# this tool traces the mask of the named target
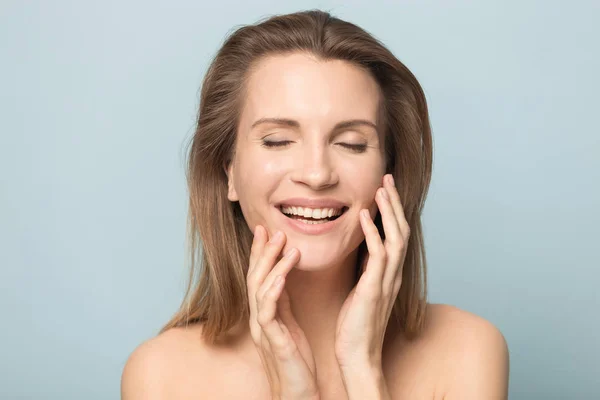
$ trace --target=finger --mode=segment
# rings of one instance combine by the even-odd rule
[[[289,248],[281,259],[272,269],[268,274],[264,280],[263,285],[265,287],[269,287],[278,275],[286,276],[292,268],[296,265],[299,260],[299,251],[295,248]]]
[[[385,177],[384,182],[388,194],[390,198],[390,202],[395,213],[403,240],[400,256],[400,264],[398,272],[393,280],[393,289],[392,293],[398,293],[401,285],[404,265],[404,259],[406,255],[407,246],[410,235],[410,226],[406,219],[403,206],[401,201],[400,196],[395,184],[393,175],[390,174]]]
[[[278,255],[285,241],[285,237],[282,233],[279,235],[274,235],[269,242],[264,243],[268,234],[265,228],[264,236],[258,240],[257,249],[261,249],[260,253],[256,254],[256,260],[252,270],[247,277],[247,283],[250,313],[249,325],[254,338],[260,337],[260,327],[257,321],[258,306],[257,304],[257,291],[263,282],[266,275],[273,266]]]
[[[365,270],[359,282],[364,279],[364,284],[372,296],[379,296],[382,288],[382,280],[383,272],[386,260],[386,252],[377,228],[373,222],[367,209],[363,209],[360,213],[360,218],[361,226],[365,235],[369,256]]]
[[[284,328],[285,323],[280,319],[282,315],[278,315],[280,299],[285,296],[285,302],[289,302],[289,298],[283,289],[287,275],[292,268],[297,264],[299,257],[299,252],[293,248],[277,263],[257,292],[256,300],[258,309],[257,319],[263,331],[272,345],[277,348],[280,354],[288,349],[289,341],[293,339],[287,334],[288,330]],[[269,324],[272,319],[274,324]]]
[[[265,229],[260,225],[256,225],[254,232],[254,236],[251,249],[249,262],[248,275],[251,273],[258,259],[264,248],[266,242],[268,238],[268,234]]]
[[[286,355],[292,348],[289,338],[287,334],[287,329],[283,329],[280,322],[276,317],[278,300],[283,290],[285,282],[285,277],[279,276],[272,284],[261,299],[258,305],[258,309],[257,320],[266,338],[271,346],[271,349],[279,355]]]
[[[257,301],[259,301],[266,292],[271,287],[278,276],[286,277],[290,270],[297,264],[298,258],[299,253],[297,249],[293,248],[289,249],[285,256],[279,260],[275,266],[271,269],[267,276],[264,280],[262,284],[258,289],[256,293]]]
[[[270,336],[282,335],[283,333],[279,327],[279,325],[275,319],[277,308],[277,301],[282,290],[283,286],[284,278],[280,276],[274,281],[260,297],[257,301],[258,308],[257,321],[265,333]]]
[[[400,196],[394,183],[394,177],[390,174],[384,180],[384,185],[390,198],[390,203],[393,209],[400,228],[401,234],[405,241],[407,241],[410,234],[410,228],[405,216],[403,207],[401,201]]]
[[[286,238],[282,231],[278,231],[264,246],[263,250],[259,255],[251,274],[248,275],[247,281],[250,291],[255,292],[262,284],[265,278],[274,265],[285,243]]]
[[[247,292],[250,312],[249,323],[251,334],[254,340],[260,340],[260,328],[256,322],[256,315],[257,309],[255,295],[255,286],[251,284],[252,278],[252,273],[259,258],[263,251],[267,237],[267,233],[263,226],[257,225],[254,231],[254,236],[250,253],[249,261],[249,265],[246,277]]]
[[[394,279],[397,274],[400,267],[399,262],[401,255],[403,241],[402,237],[396,216],[388,198],[385,197],[387,192],[385,188],[380,188],[377,192],[376,199],[380,212],[385,234],[385,241],[384,246],[386,250],[387,259],[384,268],[382,282],[383,290],[387,293],[392,292]]]

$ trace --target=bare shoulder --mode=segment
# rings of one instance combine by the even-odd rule
[[[480,316],[451,305],[441,304],[428,304],[425,335],[433,350],[438,354],[443,356],[441,362],[443,377],[443,398],[447,400],[456,399],[505,399],[508,395],[509,355],[507,343],[501,331],[489,321]]]
[[[249,351],[254,349],[252,342],[248,342],[243,334],[233,334],[224,336],[217,344],[210,344],[205,341],[202,332],[202,325],[196,324],[183,328],[173,328],[139,345],[131,354],[123,370],[121,381],[121,392],[122,400],[160,400],[167,399],[171,400],[200,398],[223,399],[238,398],[255,399],[268,398],[268,383],[262,371],[260,359],[256,351]],[[231,376],[237,377],[232,385]]]
[[[202,380],[203,370],[202,355],[205,351],[202,341],[200,325],[186,328],[173,328],[140,344],[130,355],[124,367],[121,378],[121,400],[179,398],[174,391],[175,383],[186,379],[185,367],[190,368],[187,375],[189,376],[189,371],[194,371],[198,381]]]
[[[508,370],[508,351],[505,339],[499,330],[492,323],[477,315],[450,305],[440,304],[427,304],[424,328],[420,335],[410,340],[404,338],[399,331],[388,350],[384,370],[392,398],[427,399],[503,399],[507,398]]]
[[[442,304],[430,304],[427,305],[426,322],[427,330],[426,334],[433,335],[432,338],[443,340],[458,340],[471,342],[475,341],[479,342],[486,339],[492,339],[492,341],[504,341],[504,337],[498,328],[490,322],[482,317],[452,305]]]

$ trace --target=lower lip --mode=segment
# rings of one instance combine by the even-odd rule
[[[344,218],[348,210],[344,211],[344,213],[334,220],[323,223],[313,224],[308,224],[295,219],[290,218],[283,214],[277,206],[276,208],[279,213],[293,229],[301,233],[315,235],[326,233],[336,228],[339,224],[341,219]]]

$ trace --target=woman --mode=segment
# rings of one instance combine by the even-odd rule
[[[317,10],[273,17],[259,24],[240,28],[228,38],[214,59],[203,82],[197,130],[191,143],[189,164],[191,263],[202,242],[202,269],[196,282],[193,267],[185,303],[158,336],[140,345],[129,358],[122,375],[122,399],[432,399],[502,399],[507,397],[508,355],[504,338],[493,325],[479,317],[451,306],[426,304],[426,263],[420,217],[430,180],[432,164],[432,142],[425,96],[415,77],[388,49],[359,27]]]

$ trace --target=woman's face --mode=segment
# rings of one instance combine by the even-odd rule
[[[383,141],[376,129],[380,92],[376,81],[365,71],[345,61],[319,61],[303,52],[289,55],[273,56],[264,59],[253,68],[247,86],[247,94],[238,127],[236,154],[228,169],[229,185],[228,197],[230,201],[238,201],[251,231],[259,224],[267,228],[270,238],[279,229],[287,235],[285,250],[294,247],[300,250],[300,263],[295,267],[305,270],[316,270],[340,262],[359,246],[364,237],[359,220],[359,210],[369,208],[373,217],[377,214],[377,206],[374,200],[376,190],[381,186],[385,168]],[[334,214],[343,206],[344,213],[334,221],[321,224],[308,224],[300,220],[311,210],[296,208],[304,201],[325,200],[325,206],[313,206],[308,209],[334,208]],[[294,206],[303,216],[287,217],[281,210],[288,213],[294,209],[285,206]],[[266,147],[265,142],[283,142],[280,146]],[[311,217],[320,217],[314,211]]]

